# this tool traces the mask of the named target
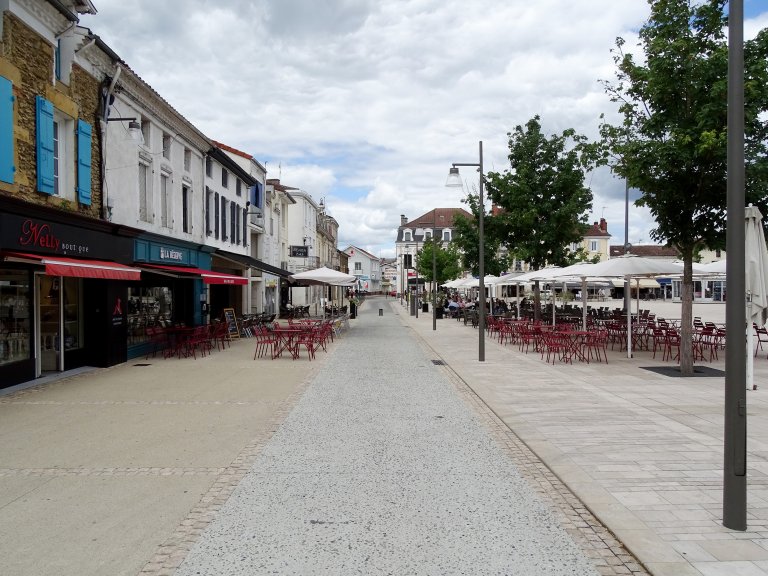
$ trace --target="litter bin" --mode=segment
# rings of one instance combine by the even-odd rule
[[[383,309],[381,308],[378,309],[379,316],[383,316]]]
[[[429,312],[429,306],[427,302],[424,302],[422,305],[422,312],[427,313]]]

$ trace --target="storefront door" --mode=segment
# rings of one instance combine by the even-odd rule
[[[38,304],[37,323],[36,331],[38,335],[36,346],[36,378],[48,372],[60,371],[64,370],[61,340],[62,311],[61,300],[61,277],[44,275],[35,273],[36,296],[35,300]]]

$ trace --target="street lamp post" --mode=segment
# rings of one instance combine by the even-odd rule
[[[413,265],[415,276],[414,298],[415,304],[415,317],[418,318],[419,310],[419,284],[418,280],[419,276],[417,265],[418,245],[416,245],[414,250],[413,261],[412,263]]]
[[[485,296],[484,273],[484,205],[483,190],[484,184],[483,161],[483,149],[482,141],[479,142],[479,163],[452,163],[452,167],[449,172],[448,180],[445,186],[452,187],[463,187],[458,168],[462,166],[478,168],[479,178],[478,227],[479,255],[479,303],[478,326],[479,334],[478,357],[479,361],[485,361],[485,316],[486,312],[485,305],[486,301]]]
[[[433,331],[437,330],[436,329],[436,322],[437,316],[436,312],[437,306],[437,289],[436,266],[436,249],[437,243],[434,234],[435,234],[434,225],[433,223],[433,228],[432,237],[433,241],[432,250],[432,278],[433,286],[432,290],[433,326]]]

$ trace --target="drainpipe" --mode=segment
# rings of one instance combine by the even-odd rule
[[[107,137],[107,119],[109,114],[110,100],[114,92],[115,87],[121,72],[121,66],[115,65],[115,72],[109,85],[107,88],[102,87],[102,101],[103,105],[102,116],[100,119],[101,147],[101,180],[102,202],[102,217],[106,220],[111,220],[111,207],[112,203],[108,195],[108,188],[106,182],[106,159]]]

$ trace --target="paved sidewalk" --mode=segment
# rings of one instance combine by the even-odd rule
[[[486,363],[477,362],[477,330],[452,320],[441,320],[433,332],[431,316],[410,317],[397,301],[369,297],[351,330],[315,361],[253,360],[253,340],[244,340],[203,360],[137,360],[0,397],[0,575],[161,575],[180,574],[219,569],[201,550],[209,549],[227,567],[227,551],[245,537],[246,560],[287,561],[276,573],[305,573],[314,565],[337,574],[340,558],[358,562],[364,551],[372,552],[362,573],[384,572],[387,557],[426,559],[430,550],[440,549],[439,561],[396,565],[400,573],[454,573],[464,564],[451,548],[473,542],[493,556],[545,549],[549,563],[515,573],[557,574],[564,562],[574,562],[568,574],[590,573],[586,558],[600,575],[651,573],[658,576],[768,576],[768,406],[768,366],[763,352],[756,364],[757,391],[749,391],[749,532],[734,532],[721,527],[723,378],[670,378],[640,368],[663,365],[640,352],[631,360],[609,351],[609,365],[548,365],[537,356],[486,340]],[[295,516],[269,517],[281,522],[265,533],[250,512],[242,517],[237,510],[250,498],[259,515],[304,511],[304,525]],[[512,533],[532,517],[543,519],[543,533]],[[270,546],[252,556],[247,538],[257,534]],[[488,573],[477,560],[465,573]],[[475,535],[486,529],[495,536],[478,543]],[[292,506],[262,508],[265,502],[286,501]],[[510,506],[511,498],[527,502],[521,510]],[[408,527],[381,535],[382,526]],[[430,500],[445,504],[432,510],[422,504]],[[301,534],[316,538],[295,545]],[[215,546],[220,534],[231,544]],[[476,514],[488,521],[475,527]],[[416,450],[419,438],[429,449]],[[214,573],[260,573],[235,570]]]
[[[233,341],[232,347],[201,359],[138,359],[107,369],[99,369],[0,397],[0,575],[5,576],[134,576],[145,569],[151,574],[171,573],[246,472],[259,451],[282,422],[324,360],[321,354],[318,362],[283,360],[253,360],[254,340]]]
[[[518,471],[508,453],[494,439],[489,429],[443,371],[434,365],[410,330],[393,314],[378,316],[369,302],[355,322],[353,338],[343,340],[233,494],[180,567],[178,576],[279,574],[284,575],[329,574],[462,574],[466,575],[519,574],[546,576],[599,574],[587,555],[577,546],[552,512]],[[603,557],[595,561],[609,570]]]
[[[722,527],[723,418],[724,377],[674,378],[643,369],[671,364],[653,360],[649,352],[636,352],[633,359],[609,350],[609,364],[548,365],[537,353],[522,354],[515,345],[500,346],[494,339],[486,339],[486,363],[477,362],[478,330],[449,319],[439,320],[434,332],[431,315],[410,316],[399,303],[389,302],[388,311],[399,316],[427,343],[437,358],[441,358],[579,498],[655,576],[768,576],[768,402],[768,363],[763,350],[755,363],[755,382],[760,389],[748,392],[748,532],[733,531]],[[721,311],[721,307],[698,308],[705,321]],[[708,366],[724,370],[723,359]]]

